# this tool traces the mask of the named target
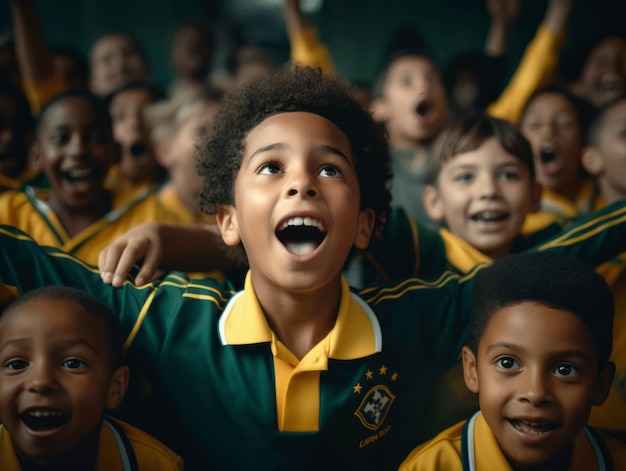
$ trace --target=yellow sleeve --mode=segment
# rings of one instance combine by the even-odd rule
[[[524,107],[533,92],[550,81],[558,64],[558,56],[560,48],[564,40],[564,34],[554,32],[543,26],[539,26],[536,35],[527,47],[521,60],[513,76],[505,89],[497,100],[488,106],[487,113],[492,116],[510,121],[515,124],[519,121]]]
[[[41,110],[46,103],[55,96],[67,90],[67,86],[63,78],[57,75],[53,75],[38,82],[23,81],[22,87],[31,107],[31,112],[34,116],[38,115]]]
[[[291,60],[293,64],[297,64],[320,67],[325,74],[330,75],[335,74],[335,68],[329,50],[324,44],[319,41],[318,32],[316,27],[312,26],[305,30],[302,34],[295,35],[291,35],[289,39],[291,48]]]
[[[445,430],[432,439],[416,447],[403,462],[398,469],[398,471],[438,471],[442,470],[451,471],[462,471],[463,468],[460,453],[460,437],[463,426],[465,422],[461,422]]]

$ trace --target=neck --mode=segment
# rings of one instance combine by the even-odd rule
[[[195,191],[195,186],[185,179],[183,178],[172,179],[171,185],[174,185],[174,189],[178,197],[188,211],[192,214],[197,214],[199,211],[199,192]]]
[[[94,470],[96,466],[96,459],[98,452],[98,448],[101,423],[99,423],[97,427],[85,438],[61,455],[50,458],[39,458],[27,457],[14,446],[22,471],[85,471]]]
[[[262,307],[269,325],[276,336],[298,359],[302,359],[311,349],[327,336],[334,326],[337,317],[341,295],[341,284],[339,276],[317,290],[289,292],[276,286],[271,286],[253,281],[257,297]]]
[[[49,201],[50,206],[70,237],[74,236],[105,216],[112,209],[112,199],[110,193],[104,191],[100,197],[96,198],[94,204],[88,207],[80,208],[69,208],[58,201],[53,195]]]
[[[621,193],[621,192],[616,190],[612,185],[609,185],[605,180],[600,180],[599,183],[601,193],[606,205],[608,205],[626,198],[626,194]]]

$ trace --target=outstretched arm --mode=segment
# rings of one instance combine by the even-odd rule
[[[139,263],[140,269],[135,278],[136,285],[140,286],[158,277],[163,271],[172,270],[188,272],[205,272],[230,268],[236,264],[228,254],[227,248],[220,238],[218,227],[212,224],[186,225],[167,224],[151,222],[138,225],[118,238],[100,253],[98,263],[103,281],[116,287],[122,286],[134,266]]]

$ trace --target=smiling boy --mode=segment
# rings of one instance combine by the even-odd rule
[[[182,470],[182,463],[179,457],[150,436],[127,424],[103,417],[105,409],[114,409],[122,401],[128,382],[128,367],[121,364],[121,334],[114,315],[106,307],[84,292],[68,287],[52,286],[31,291],[8,307],[0,316],[0,359],[1,371],[0,392],[0,467],[4,470],[128,470],[124,463],[134,463],[134,470]]]
[[[476,276],[473,311],[470,321],[467,345],[461,350],[466,386],[479,395],[480,411],[472,419],[449,428],[429,442],[415,449],[399,469],[406,471],[445,469],[451,471],[464,469],[485,470],[497,469],[528,470],[550,469],[575,470],[626,469],[626,446],[585,426],[592,407],[602,404],[606,400],[616,367],[609,361],[613,313],[613,299],[606,282],[589,267],[573,259],[566,259],[547,253],[515,254],[495,263]]]
[[[224,102],[216,118],[212,140],[201,148],[200,163],[205,182],[200,198],[205,212],[216,215],[224,243],[238,248],[250,266],[243,290],[235,294],[231,284],[213,279],[191,280],[175,272],[142,287],[126,282],[119,290],[103,283],[98,272],[57,250],[39,247],[18,231],[5,227],[0,230],[0,278],[4,288],[16,295],[33,286],[55,282],[75,285],[114,307],[127,334],[128,353],[140,361],[145,375],[169,394],[207,462],[233,469],[326,469],[330,468],[395,469],[414,445],[431,381],[456,361],[463,341],[474,271],[464,277],[448,272],[430,280],[408,279],[353,293],[340,273],[352,247],[365,247],[374,228],[382,225],[388,206],[389,157],[385,139],[367,112],[351,96],[349,84],[338,78],[323,76],[318,69],[284,69],[242,87]],[[592,232],[607,243],[623,239],[624,225],[619,222],[624,207],[606,208],[606,231]],[[566,244],[555,244],[555,250],[572,255],[588,244],[587,233],[591,223]],[[597,252],[599,258],[613,254]]]

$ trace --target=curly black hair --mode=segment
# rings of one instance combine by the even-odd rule
[[[589,266],[577,259],[566,257],[548,252],[525,252],[510,255],[479,272],[475,279],[472,313],[469,323],[466,345],[476,354],[480,340],[491,318],[501,309],[526,302],[534,302],[551,308],[568,311],[579,317],[589,330],[598,353],[598,365],[602,367],[609,361],[612,345],[612,331],[614,311],[614,303],[613,296],[605,280]]]
[[[250,131],[271,115],[288,112],[308,112],[321,116],[335,124],[346,136],[350,142],[361,192],[361,209],[373,209],[376,214],[376,230],[383,230],[391,198],[389,187],[391,176],[390,159],[386,136],[362,105],[353,99],[349,82],[337,76],[323,75],[320,69],[300,66],[294,67],[282,66],[274,72],[242,86],[226,99],[218,112],[210,140],[200,145],[197,154],[199,172],[205,179],[200,196],[200,206],[207,214],[215,214],[219,205],[234,205],[234,183],[241,164],[246,137]]]

